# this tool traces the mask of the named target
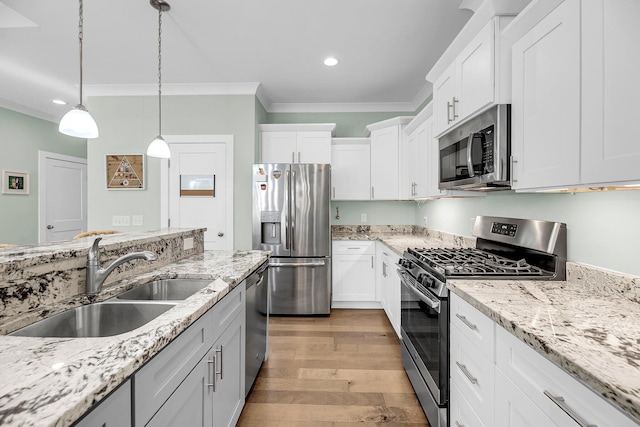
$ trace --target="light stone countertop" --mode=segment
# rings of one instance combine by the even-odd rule
[[[69,426],[138,369],[264,262],[268,259],[268,252],[256,251],[207,251],[161,268],[151,273],[142,274],[134,279],[125,280],[105,291],[103,297],[112,296],[137,285],[159,278],[171,278],[182,277],[212,279],[211,284],[145,325],[128,333],[104,338],[41,338],[0,336],[0,426]],[[71,300],[67,307],[77,304]]]
[[[461,297],[522,341],[578,379],[604,398],[640,422],[640,304],[629,297],[632,293],[623,283],[640,285],[640,279],[622,275],[616,285],[606,290],[600,289],[603,282],[598,276],[607,274],[580,264],[567,263],[568,281],[497,280],[448,280],[447,284],[450,290]]]

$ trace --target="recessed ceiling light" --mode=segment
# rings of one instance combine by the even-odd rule
[[[67,103],[65,101],[57,99],[52,100],[53,103],[60,105],[66,105]]]
[[[324,64],[327,66],[332,67],[336,65],[337,65],[338,61],[336,58],[333,57],[329,57],[324,60]]]

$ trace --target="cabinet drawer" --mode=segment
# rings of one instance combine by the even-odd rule
[[[469,341],[473,344],[492,362],[495,360],[494,354],[495,342],[495,324],[491,319],[469,304],[456,294],[451,293],[450,302],[450,312],[451,324],[457,327]]]
[[[450,412],[451,426],[456,427],[460,426],[469,427],[486,427],[480,420],[471,407],[460,390],[454,382],[451,382],[450,393]]]
[[[226,328],[231,324],[238,313],[244,309],[245,305],[245,299],[246,285],[244,281],[233,289],[219,301],[216,304],[210,311],[212,311],[212,324],[216,337],[223,333]]]
[[[598,426],[632,427],[638,424],[563,370],[501,327],[496,327],[496,366],[559,426],[569,426],[574,427],[578,425],[568,413],[576,415],[584,420],[587,424],[591,423]],[[558,402],[558,397],[562,398],[565,402]]]
[[[135,415],[135,425],[144,426],[171,395],[203,356],[207,353],[213,342],[213,323],[212,318],[215,307],[208,311],[137,372],[134,377]]]
[[[450,367],[451,383],[455,383],[459,390],[485,426],[494,426],[494,416],[493,412],[494,400],[494,364],[479,351],[477,347],[468,340],[457,327],[453,326],[450,329]]]
[[[375,254],[375,241],[334,241],[333,246],[333,255],[340,255]]]

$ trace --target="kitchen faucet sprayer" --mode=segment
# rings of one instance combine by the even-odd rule
[[[157,260],[157,254],[150,251],[134,252],[124,255],[117,259],[105,268],[101,268],[100,254],[98,246],[103,237],[97,237],[94,241],[87,255],[86,272],[86,293],[89,295],[95,295],[99,293],[106,278],[112,273],[115,268],[124,263],[137,259],[144,259],[148,261],[153,261]]]

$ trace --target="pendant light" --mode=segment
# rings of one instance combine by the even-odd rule
[[[156,9],[158,10],[158,118],[159,130],[158,135],[149,145],[147,149],[147,155],[151,157],[164,158],[170,158],[170,150],[168,145],[162,136],[162,132],[161,127],[162,123],[161,92],[161,57],[162,21],[162,12],[170,10],[170,5],[163,0],[150,0],[150,4]]]
[[[80,73],[80,86],[79,84],[80,97],[79,104],[64,115],[59,124],[59,131],[64,134],[75,137],[84,138],[97,138],[99,135],[97,124],[82,102],[83,76],[83,0],[79,0],[79,30],[78,37],[79,41]]]

